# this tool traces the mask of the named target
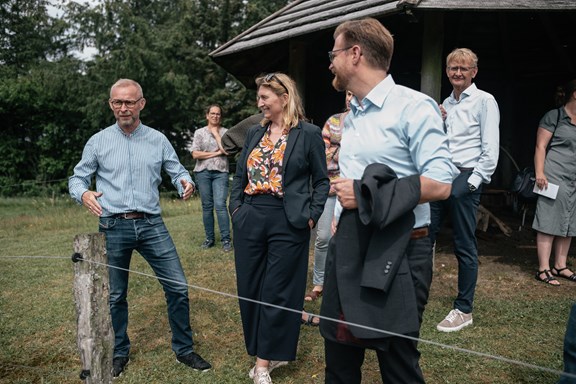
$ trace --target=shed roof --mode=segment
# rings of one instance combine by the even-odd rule
[[[546,10],[553,11],[576,10],[576,0],[423,0],[295,0],[283,8],[261,21],[210,53],[217,62],[218,58],[299,36],[335,27],[343,21],[367,17],[378,17],[401,12],[410,12],[415,9],[424,11],[441,10],[467,10],[471,11],[494,10]]]

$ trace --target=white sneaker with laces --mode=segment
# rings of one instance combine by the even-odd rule
[[[278,361],[270,360],[269,363],[268,369],[268,373],[271,373],[273,370],[282,366],[288,365],[289,361]],[[254,379],[256,369],[256,365],[249,372],[249,377],[250,379]]]
[[[447,332],[451,332],[458,331],[467,326],[471,325],[473,322],[472,313],[464,313],[457,309],[452,309],[449,313],[444,320],[440,322],[437,326],[437,331]]]
[[[255,372],[253,379],[254,384],[272,384],[272,382],[268,369],[264,368],[257,368]]]

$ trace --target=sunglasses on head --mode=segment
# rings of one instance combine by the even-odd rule
[[[269,73],[264,77],[264,81],[267,83],[269,83],[273,80],[274,80],[286,90],[286,93],[289,93],[288,89],[282,82],[275,73]]]

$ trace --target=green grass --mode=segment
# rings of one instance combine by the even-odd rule
[[[72,244],[75,234],[97,232],[97,220],[67,198],[55,199],[0,199],[0,383],[65,383],[78,383],[81,365],[76,344],[76,317],[72,289],[73,283]],[[442,319],[450,308],[456,284],[456,263],[449,249],[439,250],[436,259],[435,277],[422,329],[422,338],[433,342],[499,356],[557,370],[562,370],[562,341],[569,308],[574,298],[576,286],[564,281],[560,288],[551,288],[535,281],[532,275],[535,265],[535,249],[518,248],[519,243],[530,242],[530,238],[502,239],[494,234],[489,241],[480,241],[482,257],[475,312],[474,325],[461,332],[446,334],[435,331],[435,324]],[[157,280],[132,273],[129,292],[130,320],[129,331],[132,342],[131,362],[126,373],[114,383],[250,383],[246,373],[254,361],[245,353],[237,299],[190,287],[191,315],[197,351],[214,365],[214,370],[200,374],[176,363],[170,347],[170,336],[163,293]],[[218,247],[203,251],[198,248],[203,239],[200,204],[197,198],[187,202],[164,198],[162,204],[165,220],[179,251],[189,284],[231,294],[236,293],[233,255],[222,252]],[[558,375],[421,342],[421,365],[428,383],[555,383]],[[302,327],[297,362],[273,372],[274,383],[324,383],[323,342],[317,328]],[[364,371],[364,383],[380,383],[375,355],[368,351]],[[130,269],[150,274],[151,270],[141,257],[135,256]],[[306,308],[316,314],[319,310],[319,303],[306,304]]]

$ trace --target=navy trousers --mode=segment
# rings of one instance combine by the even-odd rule
[[[232,216],[238,294],[240,298],[240,309],[246,347],[248,354],[267,360],[279,360],[286,361],[295,360],[300,329],[307,274],[310,234],[310,230],[294,228],[288,221],[284,211],[283,201],[270,195],[245,196],[245,201]],[[274,307],[241,299],[246,298],[274,305]],[[282,308],[289,308],[295,311],[287,311]]]
[[[454,252],[458,262],[458,295],[454,302],[454,308],[466,313],[472,313],[476,285],[478,276],[478,261],[477,242],[475,234],[476,228],[476,217],[481,195],[482,185],[474,192],[469,191],[467,181],[472,171],[463,171],[453,183],[451,195],[447,200],[430,202],[431,212],[430,237],[434,244],[436,236],[444,221],[445,217],[449,214],[452,222],[454,245]]]

